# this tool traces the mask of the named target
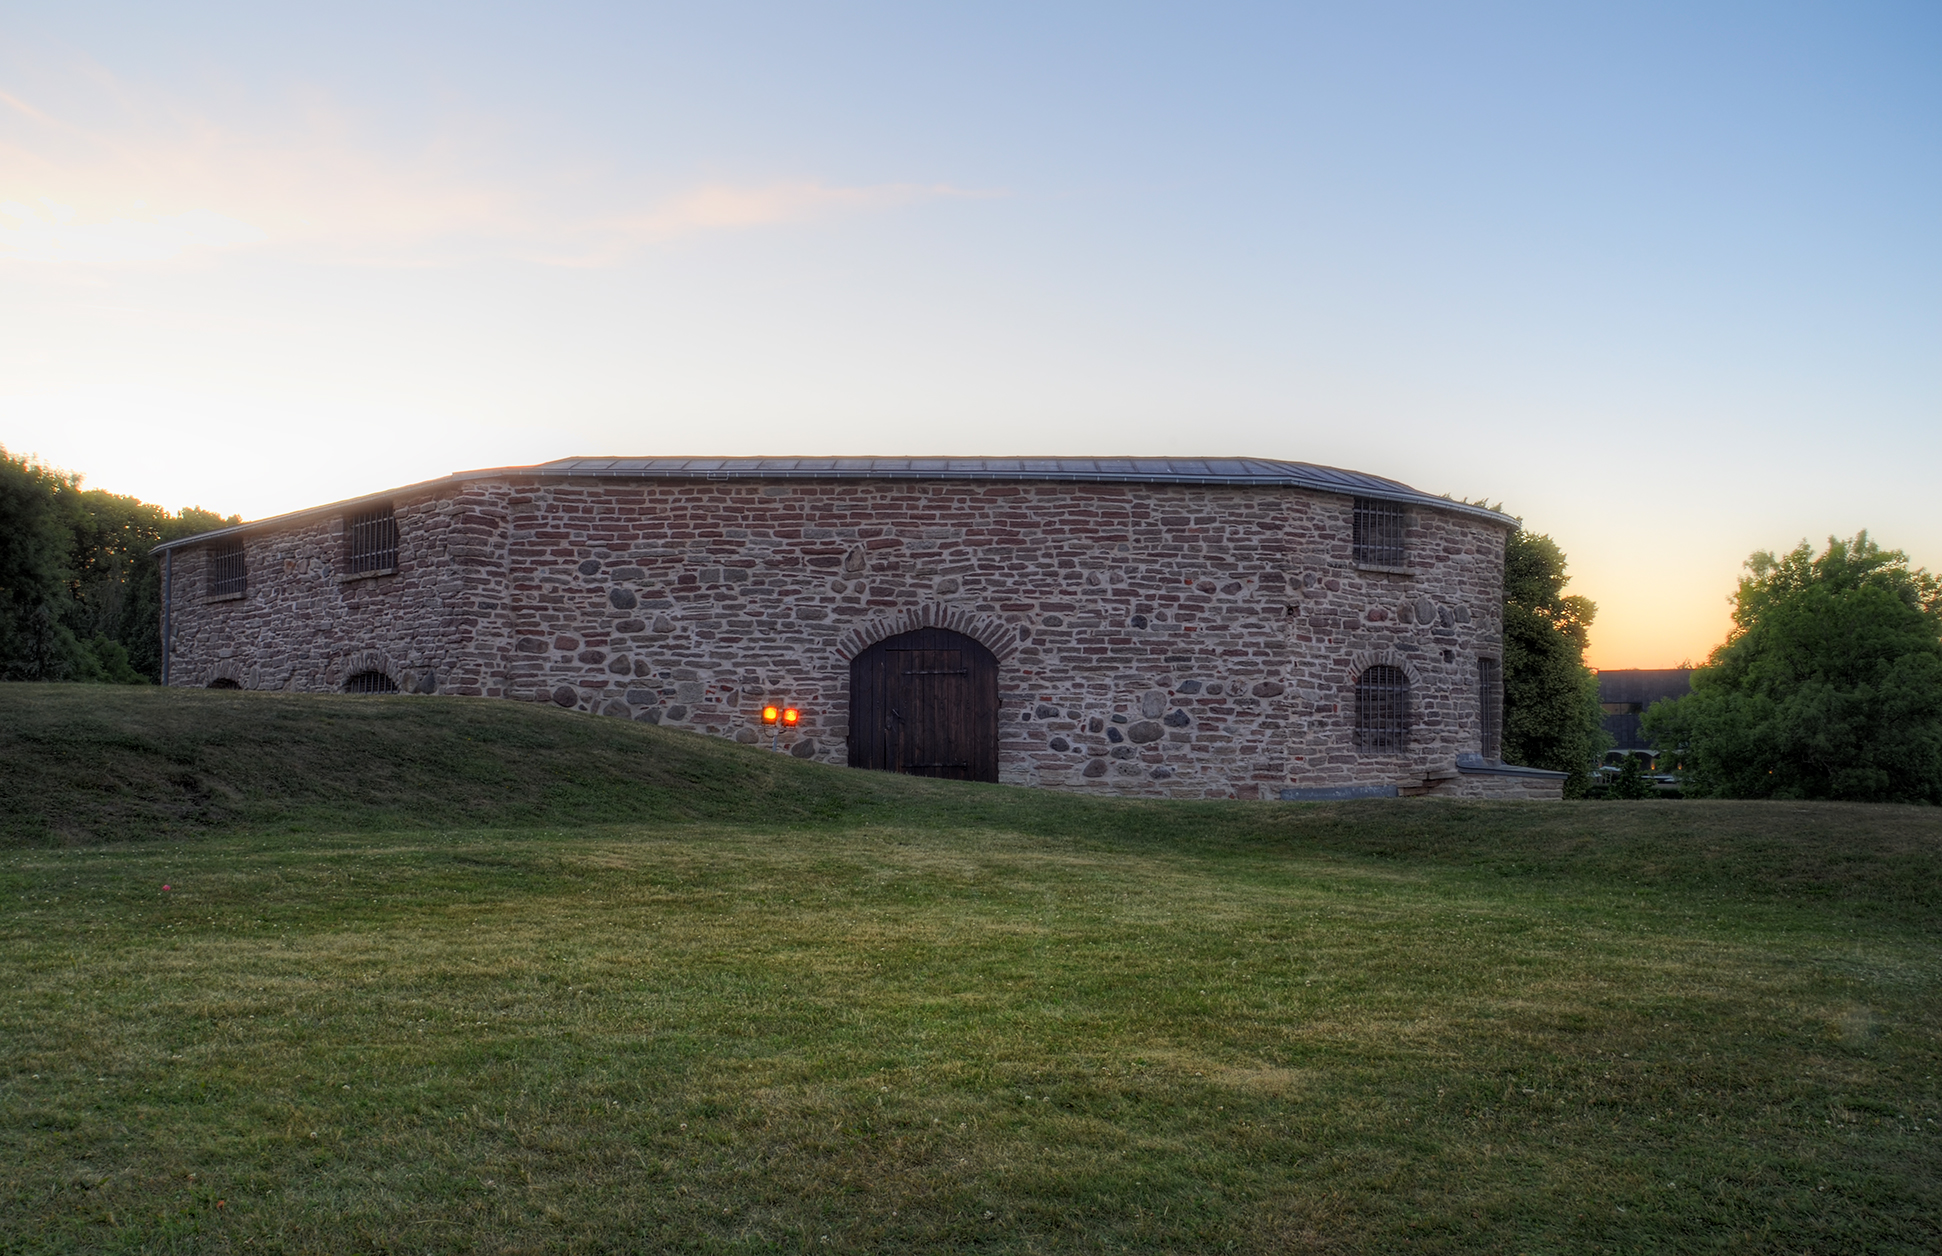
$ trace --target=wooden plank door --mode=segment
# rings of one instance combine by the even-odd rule
[[[971,638],[946,629],[926,628],[888,638],[858,655],[851,665],[850,766],[951,779],[997,781],[997,665],[991,651]]]

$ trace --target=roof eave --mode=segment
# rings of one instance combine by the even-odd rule
[[[629,480],[686,480],[723,481],[740,479],[849,480],[947,480],[1008,482],[1145,483],[1294,488],[1340,496],[1361,497],[1450,511],[1515,531],[1522,525],[1513,517],[1481,505],[1428,494],[1397,483],[1393,488],[1367,484],[1350,486],[1297,476],[1160,475],[1111,472],[1000,472],[943,468],[886,469],[764,468],[760,470],[681,468],[634,469],[610,465],[590,466],[569,465],[578,462],[616,463],[632,459],[570,459],[511,471],[543,476]]]
[[[159,554],[169,550],[200,544],[224,537],[283,526],[311,518],[336,513],[453,483],[490,479],[520,472],[526,468],[491,468],[453,473],[449,475],[315,506],[175,539],[152,547],[149,553]]]
[[[1343,486],[1297,476],[1160,476],[1109,472],[1011,473],[936,468],[867,470],[820,468],[773,468],[751,471],[660,468],[652,470],[619,469],[613,466],[534,465],[470,470],[178,538],[150,548],[153,555],[230,536],[274,528],[452,484],[500,478],[565,478],[724,481],[734,479],[836,480],[947,480],[1005,482],[1160,483],[1245,487],[1277,487],[1396,502],[1405,505],[1445,510],[1516,531],[1520,527],[1516,519],[1483,506],[1428,495],[1399,484],[1393,491],[1378,485]]]

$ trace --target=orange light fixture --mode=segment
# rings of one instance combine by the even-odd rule
[[[800,717],[800,713],[796,708],[790,707],[784,709],[781,716],[782,721],[784,725],[794,727],[798,722]]]
[[[767,725],[772,725],[776,724],[780,716],[778,708],[772,705],[763,707],[761,715],[763,723]]]

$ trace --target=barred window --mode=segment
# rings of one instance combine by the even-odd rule
[[[1477,662],[1480,705],[1481,754],[1486,760],[1496,761],[1500,759],[1503,723],[1503,698],[1501,662],[1492,658],[1479,658]]]
[[[380,671],[370,670],[355,674],[348,678],[344,687],[345,692],[353,694],[388,693],[398,693],[399,689],[396,683],[387,675]]]
[[[1399,668],[1387,665],[1375,665],[1366,669],[1357,680],[1355,692],[1355,738],[1358,749],[1373,751],[1392,751],[1406,749],[1409,720],[1409,687],[1407,675]]]
[[[1353,561],[1360,565],[1399,567],[1405,565],[1405,509],[1400,504],[1358,497],[1353,504]]]
[[[236,680],[227,678],[217,678],[208,682],[206,688],[213,690],[240,690],[241,686]]]
[[[216,597],[246,593],[247,583],[244,542],[239,536],[216,540],[207,547],[207,596]]]
[[[353,574],[388,570],[397,567],[398,534],[392,506],[388,503],[363,513],[350,516],[347,521],[348,570]]]

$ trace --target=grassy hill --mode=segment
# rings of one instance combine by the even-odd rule
[[[1425,800],[1319,805],[1110,801],[847,772],[692,735],[510,703],[0,685],[0,1044],[0,1250],[704,1250],[1931,1251],[1941,1247],[1942,815],[1922,809],[1720,803],[1463,804]]]
[[[17,766],[0,786],[0,832],[13,842],[139,840],[245,828],[286,832],[446,827],[508,827],[675,820],[733,820],[780,825],[862,814],[925,796],[896,778],[824,771],[783,755],[611,719],[594,719],[516,703],[448,698],[293,696],[266,693],[36,685],[0,689],[0,759]]]

